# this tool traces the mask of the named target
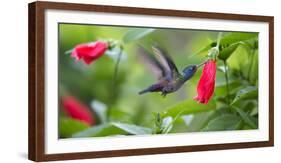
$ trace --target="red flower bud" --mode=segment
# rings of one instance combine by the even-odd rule
[[[76,45],[71,54],[71,57],[75,58],[77,61],[81,59],[87,64],[93,63],[92,62],[100,57],[104,54],[108,47],[108,44],[105,42],[100,41],[96,41],[96,42],[84,44]]]
[[[216,73],[216,61],[214,60],[208,60],[205,64],[203,68],[202,74],[200,78],[199,82],[197,86],[197,95],[194,99],[198,101],[200,103],[207,104],[210,99],[212,96],[214,92],[215,83]]]
[[[83,104],[75,98],[70,96],[67,96],[62,98],[62,103],[65,113],[70,117],[74,119],[79,120],[89,125],[93,125],[95,122],[93,118],[89,108],[85,105]]]

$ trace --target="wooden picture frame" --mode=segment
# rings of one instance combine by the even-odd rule
[[[49,161],[58,160],[79,159],[122,156],[141,155],[165,153],[173,153],[197,151],[231,149],[273,146],[274,142],[274,75],[274,18],[269,16],[244,15],[236,14],[214,13],[189,11],[169,10],[159,9],[143,8],[121,7],[83,4],[48,2],[42,2],[37,2],[29,3],[29,9],[28,13],[29,21],[28,25],[29,31],[28,39],[29,49],[29,80],[28,84],[29,90],[28,100],[29,105],[28,120],[28,159],[36,161]],[[54,10],[67,11],[79,11],[105,13],[128,14],[132,16],[136,15],[157,16],[188,18],[194,18],[215,20],[246,21],[267,23],[268,25],[269,46],[268,50],[269,58],[269,94],[268,117],[269,121],[268,140],[266,141],[245,142],[204,145],[174,146],[165,147],[147,148],[98,151],[93,151],[69,153],[59,153],[47,154],[45,150],[46,137],[45,110],[46,103],[45,98],[46,89],[45,85],[47,81],[45,77],[45,39],[47,34],[45,31],[46,27],[45,20],[46,18],[45,11],[50,9]]]

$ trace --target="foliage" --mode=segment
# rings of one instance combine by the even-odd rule
[[[86,129],[89,127],[88,125],[80,121],[73,119],[64,117],[60,117],[59,126],[60,136],[62,137],[66,137],[66,138],[71,136],[73,134]]]
[[[88,126],[63,114],[59,118],[59,133],[61,138],[78,137],[90,137],[159,134],[211,131],[258,129],[258,34],[242,32],[223,32],[221,38],[217,38],[219,32],[211,31],[139,28],[81,25],[59,24],[60,33],[59,56],[59,95],[62,97],[69,94],[78,98],[85,104],[92,108],[92,114],[98,122],[94,125]],[[164,98],[156,93],[138,95],[137,92],[152,84],[157,80],[143,62],[136,50],[139,44],[149,48],[154,42],[166,48],[180,70],[191,64],[198,64],[205,60],[209,53],[213,53],[212,49],[218,46],[216,86],[214,94],[206,106],[193,100],[196,94],[196,87],[202,70],[200,68],[192,79],[176,92],[169,94]],[[110,47],[103,56],[90,65],[86,65],[80,62],[76,62],[65,52],[79,44],[96,41],[101,39],[110,42]]]
[[[140,28],[138,29],[134,29],[130,30],[124,35],[123,39],[124,43],[128,43],[139,39],[147,35],[155,30],[156,29],[148,29],[144,28]]]
[[[73,137],[87,137],[100,136],[119,135],[123,135],[127,134],[132,135],[138,135],[151,134],[152,132],[153,131],[149,128],[142,127],[130,124],[121,123],[117,122],[112,122],[108,123],[95,126],[81,132],[74,134]]]
[[[182,115],[194,114],[194,113],[210,111],[213,109],[216,109],[216,106],[215,101],[210,101],[207,105],[203,105],[193,100],[189,99],[182,102],[180,102],[174,106],[171,107],[164,111],[163,115],[168,116],[176,117],[179,113]]]

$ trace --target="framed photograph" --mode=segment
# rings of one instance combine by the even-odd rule
[[[44,161],[137,155],[243,148],[274,146],[273,117],[273,56],[274,18],[269,16],[246,15],[140,8],[49,2],[35,2],[29,4],[29,144],[29,159],[36,161]]]

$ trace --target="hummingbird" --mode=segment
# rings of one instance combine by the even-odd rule
[[[140,45],[139,44],[138,51],[144,59],[158,79],[158,81],[145,89],[139,92],[140,95],[145,93],[154,92],[161,92],[162,97],[166,97],[167,94],[175,92],[187,81],[191,79],[196,72],[197,70],[203,63],[198,65],[189,65],[183,69],[184,70],[180,73],[177,68],[175,64],[170,56],[167,52],[159,47],[156,46],[152,46],[152,50],[153,54],[150,53],[150,52]]]

